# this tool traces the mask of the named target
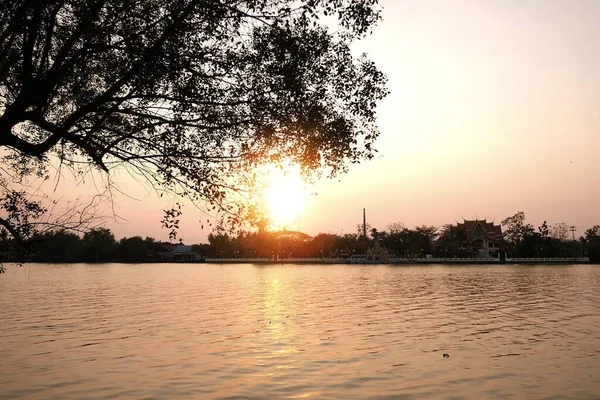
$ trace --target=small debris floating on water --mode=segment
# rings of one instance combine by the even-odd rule
[[[449,358],[450,357],[449,354],[445,353],[443,354],[443,358]]]

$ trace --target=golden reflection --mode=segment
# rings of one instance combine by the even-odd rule
[[[276,334],[275,340],[280,338],[283,331],[282,316],[286,310],[282,304],[280,282],[279,278],[273,278],[270,283],[265,301],[265,317],[269,322],[269,327],[271,332]]]
[[[316,393],[314,392],[309,392],[307,393],[301,394],[293,396],[289,396],[288,398],[293,399],[299,399],[308,398],[314,395]]]
[[[292,368],[293,366],[288,364],[290,361],[289,354],[297,352],[295,343],[297,338],[298,333],[295,326],[289,319],[289,311],[287,305],[290,302],[288,297],[289,293],[284,282],[277,277],[273,277],[268,280],[263,310],[264,314],[264,318],[267,322],[267,329],[264,330],[264,336],[262,339],[268,349],[267,354],[263,357],[273,360],[272,369],[268,372],[273,373],[279,370]],[[278,362],[280,361],[287,361],[284,363]]]

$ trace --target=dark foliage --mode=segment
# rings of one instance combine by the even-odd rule
[[[595,250],[594,246],[586,246],[590,241],[583,237],[578,240],[569,240],[567,233],[568,226],[562,222],[549,227],[545,220],[542,225],[536,229],[530,224],[526,223],[524,212],[518,212],[502,221],[507,254],[513,257],[567,257],[590,256],[590,261],[594,261],[592,254]],[[586,233],[586,236],[593,237],[593,228]]]
[[[368,33],[381,16],[376,0],[66,0],[30,1],[5,1],[0,8],[0,149],[4,150],[0,221],[13,238],[23,241],[31,232],[29,223],[45,211],[40,203],[20,194],[14,176],[45,175],[50,160],[58,158],[61,166],[81,173],[91,166],[107,172],[119,165],[145,177],[158,190],[184,196],[231,217],[235,223],[243,213],[234,194],[248,185],[249,173],[258,164],[283,161],[301,166],[306,174],[324,172],[336,175],[352,163],[371,158],[378,133],[375,124],[375,103],[387,94],[384,75],[365,57],[354,58],[350,50],[350,43]],[[323,20],[338,26],[333,31]]]

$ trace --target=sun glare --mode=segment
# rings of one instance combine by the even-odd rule
[[[263,194],[270,222],[273,229],[294,228],[302,211],[307,197],[302,180],[298,177],[291,175],[285,175],[271,179]]]

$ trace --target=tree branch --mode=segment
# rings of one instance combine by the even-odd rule
[[[32,250],[28,243],[25,240],[15,228],[8,221],[3,218],[0,217],[0,225],[2,225],[22,247],[31,252],[32,252]]]
[[[188,6],[180,15],[173,15],[173,20],[167,27],[159,38],[150,46],[146,50],[145,54],[136,61],[131,68],[116,81],[102,94],[77,110],[68,117],[63,124],[64,127],[69,128],[78,120],[83,116],[110,100],[113,95],[115,94],[137,74],[145,64],[149,60],[153,57],[155,51],[164,44],[167,39],[175,32],[177,25],[174,21],[186,17],[196,5],[192,2]]]

